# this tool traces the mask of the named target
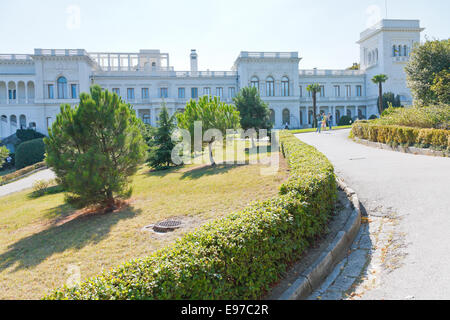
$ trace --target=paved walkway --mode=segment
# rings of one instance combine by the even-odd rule
[[[55,178],[55,175],[52,170],[48,169],[44,169],[24,178],[7,184],[0,187],[0,197],[13,193],[27,189],[32,187],[34,182],[38,180],[50,180]]]
[[[295,135],[301,140],[314,146],[328,157],[335,167],[336,172],[352,188],[356,191],[367,214],[357,238],[348,255],[336,268],[320,288],[309,299],[450,299],[450,159],[446,158],[407,154],[374,148],[358,144],[347,138],[350,130],[340,130],[335,132],[309,133]]]

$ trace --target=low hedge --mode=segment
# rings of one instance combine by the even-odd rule
[[[159,250],[147,257],[134,260],[126,263],[117,268],[87,280],[72,288],[64,287],[48,295],[46,299],[250,299],[261,298],[280,277],[291,262],[299,258],[312,241],[326,230],[326,224],[333,210],[336,197],[336,185],[333,167],[326,157],[310,146],[303,143],[287,132],[281,132],[281,148],[289,163],[290,169],[290,176],[280,189],[279,195],[269,200],[254,203],[242,210],[199,227],[196,231],[186,234],[174,244]]]
[[[40,162],[44,160],[45,150],[45,146],[42,138],[38,138],[21,143],[17,148],[15,155],[15,165],[17,169],[21,169],[27,166]]]
[[[46,163],[43,161],[30,166],[29,166],[5,175],[0,177],[0,185],[3,185],[24,175],[28,173],[43,167],[46,167]]]
[[[367,121],[356,121],[352,127],[353,136],[375,142],[379,142],[391,145],[414,146],[425,148],[431,148],[450,151],[450,130],[418,128],[413,127],[386,125],[381,125]]]

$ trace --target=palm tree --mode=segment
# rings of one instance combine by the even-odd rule
[[[320,86],[318,83],[316,83],[312,84],[307,86],[307,91],[311,92],[312,93],[313,105],[313,127],[316,127],[317,125],[317,121],[316,117],[317,113],[316,108],[317,110],[316,101],[316,95],[318,91],[319,93],[321,88]]]
[[[378,74],[380,75],[376,75],[371,79],[373,83],[378,84],[379,88],[379,102],[378,106],[380,117],[383,110],[383,95],[382,84],[388,80],[388,76],[384,74]]]

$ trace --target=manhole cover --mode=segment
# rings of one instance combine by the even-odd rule
[[[183,223],[181,221],[172,219],[170,220],[165,220],[157,223],[153,225],[146,226],[144,229],[149,229],[151,228],[154,232],[163,233],[170,231],[172,231],[181,227]]]

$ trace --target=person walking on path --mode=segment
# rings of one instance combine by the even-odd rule
[[[328,121],[329,129],[331,132],[332,128],[332,123],[333,117],[331,113],[329,113],[328,116]]]
[[[322,126],[324,131],[326,130],[327,118],[328,117],[324,114],[323,113]]]
[[[322,118],[320,113],[318,116],[317,114],[316,121],[317,127],[316,132],[321,133],[321,128],[322,124],[321,122]]]

